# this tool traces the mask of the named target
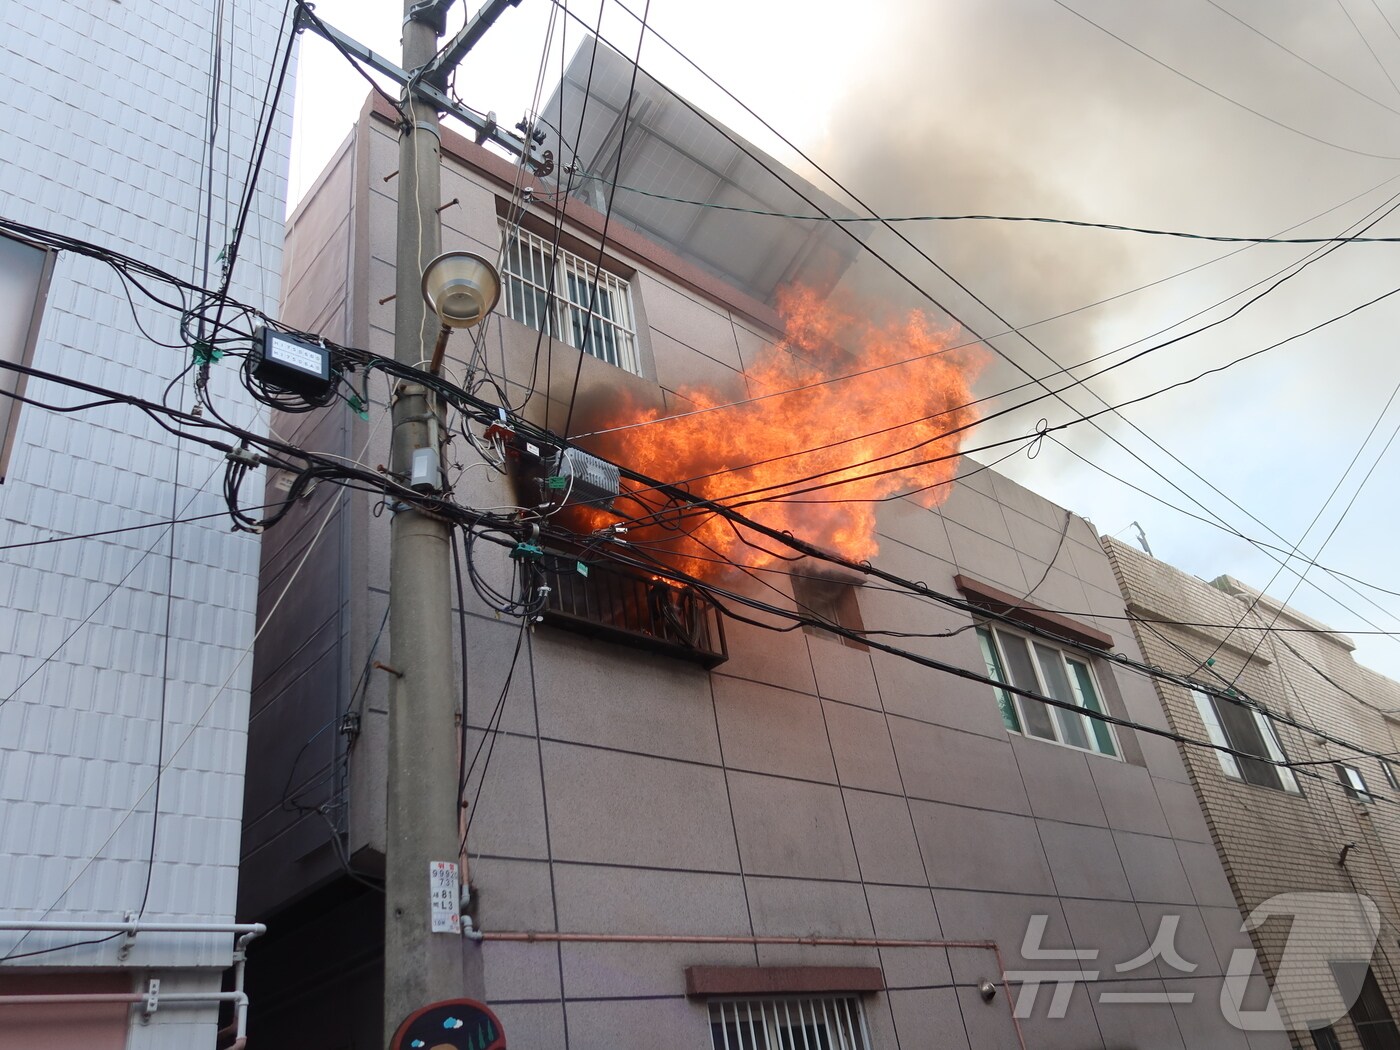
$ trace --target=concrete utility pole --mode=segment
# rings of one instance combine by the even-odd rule
[[[389,705],[384,1017],[386,1044],[407,1015],[431,1002],[462,997],[484,1000],[484,978],[462,937],[457,910],[467,875],[459,838],[458,756],[450,581],[452,529],[447,523],[401,505],[391,524],[390,612],[392,680]],[[438,44],[452,0],[405,0],[401,71],[318,20],[310,20],[317,32],[350,49],[405,85],[400,144],[396,280],[395,361],[426,370],[440,321],[429,321],[421,285],[424,269],[441,251],[439,105],[470,124],[481,142],[489,140],[521,154],[524,162],[543,175],[552,168],[552,157],[535,158],[533,132],[518,138],[456,106],[442,91],[449,73],[503,11],[521,0],[488,0],[439,55]],[[414,450],[432,449],[432,462],[438,462],[443,424],[439,407],[421,384],[401,382],[395,391],[391,462],[398,477],[411,476]]]
[[[429,867],[436,862],[458,863],[458,760],[449,581],[451,526],[402,506],[391,521],[390,663],[402,675],[391,682],[389,713],[385,953],[385,1043],[409,1013],[430,1002],[459,997],[484,998],[484,987],[465,987],[462,938],[460,932],[432,932]],[[395,361],[424,369],[439,323],[428,323],[420,282],[426,264],[440,253],[440,137],[437,111],[419,99],[409,83],[400,138],[396,272]],[[438,448],[438,413],[421,384],[399,383],[393,408],[392,464],[397,476],[409,476],[413,449]],[[442,30],[441,12],[415,13],[418,0],[404,0],[403,65],[410,73],[433,59]]]

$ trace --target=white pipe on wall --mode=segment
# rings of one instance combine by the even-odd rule
[[[144,932],[239,934],[234,950],[235,990],[228,992],[181,992],[160,994],[157,1001],[176,1004],[208,1002],[233,1002],[236,1010],[236,1039],[228,1050],[244,1050],[247,1042],[246,1029],[249,1000],[244,990],[245,952],[250,941],[266,932],[266,925],[261,923],[197,923],[129,921],[123,922],[89,922],[58,920],[33,921],[15,920],[0,920],[0,932],[11,931],[107,932],[126,933],[131,936]],[[0,1005],[35,1005],[77,1003],[146,1003],[148,993],[28,994],[26,995],[0,995]]]

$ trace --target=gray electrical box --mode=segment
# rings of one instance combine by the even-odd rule
[[[410,487],[419,492],[437,492],[442,488],[439,456],[436,450],[431,448],[419,448],[412,451],[410,474]]]
[[[611,510],[614,498],[619,494],[619,469],[616,465],[574,448],[564,448],[558,453],[554,465],[556,475],[566,479],[566,504],[585,503]]]

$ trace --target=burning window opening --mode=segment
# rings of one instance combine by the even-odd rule
[[[857,562],[876,555],[875,520],[877,501],[909,493],[927,508],[943,502],[956,471],[963,436],[977,418],[970,387],[986,357],[980,348],[955,347],[957,340],[919,311],[886,321],[843,308],[807,289],[794,288],[779,296],[785,336],[745,364],[750,391],[786,393],[737,404],[728,392],[703,385],[681,386],[677,396],[710,412],[668,417],[656,408],[639,406],[622,389],[590,422],[588,445],[603,459],[672,484],[708,501],[744,504],[743,513],[770,528],[791,533]],[[623,479],[612,514],[585,507],[560,515],[561,522],[585,536],[622,523],[629,529],[629,539],[691,576],[714,579],[724,574],[727,566],[765,567],[788,558],[771,541],[713,512],[685,507]],[[831,487],[805,495],[793,493],[813,483]]]
[[[794,597],[800,614],[817,619],[855,633],[864,633],[865,627],[858,602],[856,582],[827,575],[814,575],[805,566],[792,575]],[[848,647],[867,652],[869,647],[862,641],[804,624],[804,633],[830,638]]]

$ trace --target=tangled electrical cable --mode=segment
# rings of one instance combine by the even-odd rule
[[[630,548],[617,529],[607,536],[582,536],[551,521],[558,508],[549,502],[533,507],[504,507],[491,512],[461,506],[449,492],[417,491],[384,467],[376,470],[338,456],[316,452],[236,426],[215,415],[215,420],[43,370],[1,361],[0,367],[94,396],[84,404],[52,404],[25,395],[9,395],[52,411],[68,413],[124,404],[142,412],[174,436],[216,449],[230,460],[225,486],[236,528],[262,529],[282,518],[318,477],[378,495],[394,510],[411,508],[463,527],[469,541],[469,572],[479,597],[526,624],[544,608],[550,592],[546,579],[551,569],[541,539],[576,550],[606,546],[608,560],[703,593],[725,615],[771,629],[790,630],[809,624],[953,676],[976,680],[1057,708],[1066,703],[1020,689],[959,666],[904,650],[872,637],[879,632],[855,631],[800,612],[793,612],[681,573],[645,550]],[[301,334],[220,293],[212,293],[148,265],[91,244],[1,219],[0,227],[44,244],[99,259],[111,265],[127,283],[161,305],[196,315],[214,305],[233,312],[207,329],[213,339],[207,361],[195,361],[205,370],[218,360],[212,351],[254,336],[233,326],[254,320],[320,345],[342,371],[382,372],[390,379],[424,386],[444,409],[460,414],[460,427],[475,447],[481,448],[470,426],[503,423],[516,435],[560,451],[578,448],[575,444],[467,391],[447,378],[372,353]],[[969,604],[864,562],[854,562],[747,516],[735,506],[699,496],[680,485],[660,481],[621,466],[620,477],[689,512],[711,514],[794,553],[878,579],[914,595],[941,602],[983,618],[999,619],[997,612]],[[242,508],[237,492],[249,469],[266,464],[293,474],[287,498],[259,519]],[[1287,725],[1293,722],[1235,688],[1222,688],[1117,654],[1096,652],[1138,673],[1256,709]],[[470,545],[480,538],[508,547],[521,576],[520,597],[500,591],[470,559]],[[1088,716],[1196,746],[1243,755],[1213,742],[1192,739],[1096,711]],[[792,626],[782,627],[749,618],[720,603],[719,599],[792,621]],[[144,279],[155,279],[174,289],[174,301],[159,297],[145,286]],[[1030,630],[1074,649],[1083,644],[1039,629]],[[1373,752],[1326,733],[1331,742],[1363,755]],[[495,468],[502,469],[498,438],[489,437]],[[189,296],[199,305],[190,311]]]

